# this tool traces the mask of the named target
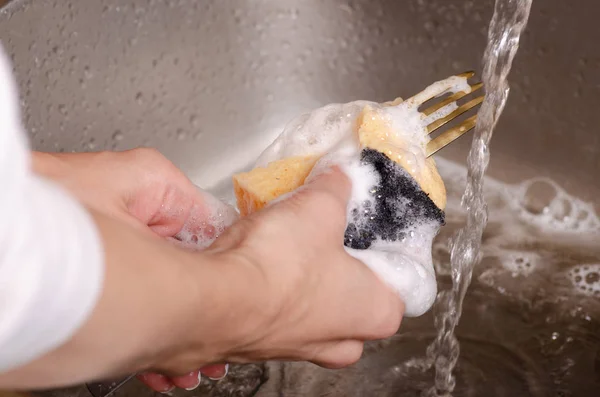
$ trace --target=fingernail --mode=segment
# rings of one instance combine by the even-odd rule
[[[224,372],[222,376],[217,378],[215,378],[209,377],[209,379],[216,381],[220,380],[226,377],[228,373],[229,365],[230,364],[226,364],[224,368]]]
[[[184,390],[190,391],[195,390],[199,386],[201,382],[202,376],[200,372],[198,372],[197,379],[198,379],[198,383],[194,386],[189,388],[187,388]]]

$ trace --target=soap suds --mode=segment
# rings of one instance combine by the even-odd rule
[[[204,201],[204,205],[199,214],[192,213],[180,232],[175,237],[181,245],[189,249],[200,250],[204,249],[211,245],[230,226],[237,220],[239,216],[235,208],[225,203],[213,196],[199,189]]]

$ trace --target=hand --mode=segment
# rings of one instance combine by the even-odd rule
[[[290,197],[234,224],[207,250],[200,253],[186,252],[139,237],[102,215],[94,216],[105,243],[108,271],[107,289],[88,323],[80,331],[73,341],[55,353],[70,367],[80,362],[76,347],[85,343],[89,351],[95,351],[114,335],[121,335],[126,326],[118,323],[107,325],[104,320],[117,321],[137,309],[136,334],[118,342],[126,347],[139,336],[153,345],[133,345],[117,357],[109,355],[81,370],[79,376],[90,376],[92,369],[107,372],[115,366],[97,368],[103,363],[118,361],[125,368],[150,368],[164,374],[187,374],[185,381],[193,381],[193,369],[212,363],[260,361],[270,359],[308,360],[323,366],[336,368],[351,364],[360,358],[364,341],[392,336],[399,326],[404,306],[397,296],[364,265],[347,254],[342,246],[350,184],[342,172],[334,171],[318,178]],[[193,185],[155,151],[135,150],[119,154],[57,155],[46,159],[45,174],[65,185],[91,208],[126,222],[145,232],[171,238],[186,229],[201,233],[208,210]],[[134,287],[137,295],[124,301],[118,291],[136,280],[141,259],[150,270]],[[164,377],[143,377],[152,387],[164,391],[171,380]],[[164,309],[156,313],[157,320],[148,319],[148,299]],[[170,275],[162,272],[172,266],[178,271]],[[161,295],[152,294],[159,279]],[[47,361],[41,360],[36,364],[43,366]]]
[[[154,233],[162,237],[173,240],[183,229],[199,234],[206,239],[214,239],[223,230],[217,230],[210,224],[209,215],[211,210],[206,203],[206,194],[198,190],[181,171],[157,151],[150,149],[137,149],[124,152],[110,152],[66,154],[33,153],[33,167],[35,172],[50,178],[64,186],[86,205],[110,216],[130,224],[141,230]],[[227,366],[223,364],[205,366],[200,370],[191,371],[188,375],[169,377],[155,373],[143,373],[137,377],[153,390],[160,392],[169,391],[176,387],[192,389],[198,386],[200,373],[212,379],[220,379],[227,374]]]
[[[352,364],[361,357],[364,341],[388,337],[397,332],[404,308],[397,295],[382,282],[363,264],[346,253],[342,244],[346,221],[346,207],[350,192],[350,182],[340,171],[333,171],[319,177],[290,197],[237,222],[205,252],[223,263],[219,266],[230,290],[238,292],[238,299],[221,304],[227,308],[227,316],[208,322],[220,325],[218,332],[209,336],[216,360],[231,362],[250,362],[270,359],[307,360],[325,367],[336,368]],[[193,367],[200,356],[194,354],[193,341],[184,353],[163,358],[161,364],[166,371],[182,372]]]

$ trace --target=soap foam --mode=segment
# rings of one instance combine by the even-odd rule
[[[198,250],[204,249],[211,245],[230,226],[238,219],[239,215],[235,208],[223,202],[210,194],[199,189],[202,196],[204,204],[203,208],[196,213],[192,213],[184,225],[182,229],[175,237],[181,245],[189,249]]]
[[[524,182],[514,189],[515,199],[511,201],[512,207],[519,210],[521,218],[536,225],[557,231],[564,232],[591,232],[600,230],[600,220],[596,214],[592,205],[571,196],[566,192],[556,183],[548,178],[536,178]],[[555,190],[555,196],[542,208],[541,212],[537,213],[528,208],[529,198],[533,185],[545,184],[549,187]]]
[[[550,178],[538,177],[526,180],[516,184],[505,184],[497,180],[488,177],[485,182],[484,191],[490,209],[489,213],[490,221],[518,229],[522,229],[514,225],[509,225],[509,219],[517,220],[545,235],[554,234],[566,234],[597,235],[600,231],[600,218],[596,213],[593,205],[571,195]],[[462,191],[466,182],[466,169],[461,165],[439,157],[437,161],[439,171],[446,185],[448,197],[446,213],[450,221],[463,214],[460,204]],[[512,215],[507,218],[507,212]]]
[[[311,112],[299,116],[288,123],[282,132],[276,139],[261,155],[257,161],[256,167],[266,167],[270,162],[290,157],[301,156],[322,155],[333,152],[336,147],[344,151],[343,156],[347,158],[349,150],[357,155],[358,149],[355,138],[351,132],[356,130],[356,120],[363,108],[367,105],[378,107],[376,103],[365,101],[357,101],[344,104],[330,104]]]
[[[489,208],[489,221],[482,245],[482,261],[474,274],[480,282],[493,288],[503,294],[534,302],[549,302],[562,305],[561,301],[566,296],[580,295],[577,304],[591,308],[596,306],[600,291],[600,220],[593,205],[571,195],[551,179],[543,177],[534,178],[514,184],[506,184],[487,176],[485,182],[485,195]],[[464,212],[460,206],[461,195],[466,179],[466,169],[461,165],[442,158],[437,158],[438,168],[448,190],[448,202],[446,214],[449,229],[464,223]],[[441,236],[433,244],[436,274],[448,276],[450,271],[448,242]],[[550,294],[544,291],[555,291]]]
[[[256,167],[264,167],[273,161],[295,156],[322,156],[308,177],[307,182],[333,165],[338,165],[352,180],[352,190],[347,217],[348,221],[365,222],[370,217],[357,218],[352,211],[368,211],[374,217],[374,197],[372,189],[379,184],[379,177],[371,165],[360,162],[361,147],[358,140],[356,121],[364,107],[368,106],[388,122],[394,135],[387,138],[407,159],[414,173],[425,165],[425,148],[429,139],[426,129],[428,124],[436,118],[442,117],[455,109],[455,104],[447,105],[428,117],[418,111],[419,106],[429,98],[459,91],[471,92],[466,79],[455,76],[433,84],[414,97],[395,106],[385,107],[376,103],[365,101],[358,101],[345,104],[332,104],[300,116],[288,123],[279,137],[265,150],[256,163]],[[376,240],[368,249],[355,249],[346,247],[347,252],[367,265],[400,295],[405,303],[405,316],[418,316],[426,312],[434,302],[436,294],[436,285],[431,253],[432,242],[439,229],[439,222],[430,221],[411,224],[395,241]],[[396,201],[395,206],[408,206],[408,202]],[[403,200],[399,193],[396,200]]]
[[[600,264],[586,264],[575,266],[568,271],[568,276],[573,286],[577,292],[590,296],[600,296]]]

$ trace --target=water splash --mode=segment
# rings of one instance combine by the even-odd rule
[[[449,396],[455,388],[456,382],[453,374],[460,352],[459,344],[455,334],[455,329],[461,317],[463,300],[470,284],[474,266],[479,262],[482,236],[488,220],[487,206],[483,192],[484,175],[489,163],[489,143],[498,120],[503,111],[509,92],[507,78],[519,45],[519,38],[527,23],[532,0],[496,0],[494,12],[488,33],[488,41],[483,60],[483,81],[486,88],[486,97],[479,112],[472,145],[468,157],[468,170],[467,185],[461,202],[467,213],[466,225],[457,232],[452,239],[450,260],[451,266],[452,289],[440,292],[435,308],[435,326],[438,331],[437,336],[427,350],[427,357],[430,363],[435,369],[435,386],[426,393],[433,396]]]

